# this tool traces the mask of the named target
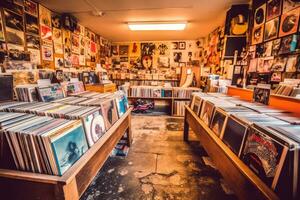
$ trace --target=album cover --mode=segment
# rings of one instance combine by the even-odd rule
[[[20,31],[24,31],[23,17],[12,12],[8,10],[4,9],[5,22],[6,26],[7,27]]]
[[[29,33],[35,34],[38,35],[39,33],[39,31],[38,18],[35,17],[28,14],[25,15],[26,28],[26,32]]]
[[[252,45],[258,44],[263,42],[264,32],[264,24],[262,24],[262,25],[254,27],[253,29],[252,36]]]
[[[2,13],[0,13],[0,41],[5,41],[4,26],[3,27]]]
[[[247,131],[247,126],[244,125],[236,120],[232,117],[230,116],[227,121],[222,139],[225,144],[238,156],[240,156],[242,149],[244,141]]]
[[[52,28],[61,29],[62,25],[61,20],[61,15],[60,15],[56,13],[52,13],[51,20]]]
[[[214,107],[215,108],[213,103],[206,101],[204,101],[202,107],[201,114],[200,118],[204,121],[205,124],[209,126],[211,122],[212,116],[214,111]]]
[[[79,54],[79,36],[78,36],[74,34],[72,34],[72,52],[76,54]]]
[[[120,56],[124,56],[124,57],[128,56],[129,49],[129,45],[119,45],[119,54]]]
[[[87,139],[88,143],[90,147],[95,143],[104,135],[106,131],[105,126],[104,119],[102,115],[101,110],[97,110],[99,111],[94,111],[90,114],[83,118],[83,122]]]
[[[263,70],[262,69],[261,73],[266,73],[270,72],[270,70],[272,66],[274,59],[274,57],[266,57],[265,59],[264,57]]]
[[[81,156],[88,150],[88,146],[84,131],[84,130],[81,123],[78,123],[71,128],[66,130],[62,133],[55,136],[55,137],[51,138],[51,142],[52,150],[54,155],[58,170],[58,175],[63,175]]]
[[[79,66],[79,55],[73,54],[71,56],[71,62],[73,66]]]
[[[268,21],[274,18],[279,16],[281,14],[282,6],[281,8],[282,4],[282,0],[269,0],[267,3],[267,21]]]
[[[27,49],[30,53],[30,60],[31,62],[36,64],[39,65],[41,64],[41,57],[40,50],[38,49],[31,49],[29,48]]]
[[[43,87],[41,87],[37,88],[40,100],[43,102],[50,102],[55,100],[64,98],[64,93],[62,87],[58,84],[54,84],[54,85]]]
[[[277,38],[278,34],[279,20],[279,18],[274,18],[276,19],[273,19],[267,22],[265,25],[264,41],[266,41]]]
[[[278,54],[284,54],[292,52],[294,52],[296,49],[298,37],[297,35],[291,35],[281,38],[281,43],[280,48]]]
[[[6,35],[7,43],[10,43],[16,45],[24,46],[25,42],[24,44],[24,32],[20,31],[10,28],[6,27]]]
[[[273,72],[271,76],[271,81],[274,82],[279,82],[277,83],[281,82],[282,78],[282,73],[280,72]]]
[[[196,115],[199,116],[200,112],[200,111],[202,104],[201,105],[202,101],[201,98],[197,96],[194,96],[193,102],[192,103],[191,108]]]
[[[296,9],[295,9],[283,14],[281,17],[281,21],[280,25],[279,36],[281,37],[295,33],[298,31],[299,19],[300,11],[300,7]]]
[[[266,15],[266,4],[264,4],[255,10],[254,19],[254,27],[260,26],[264,24],[265,23]]]
[[[254,46],[256,46],[256,57],[258,58],[263,57],[264,52],[265,48],[265,47],[264,43],[262,43]]]
[[[256,72],[257,70],[257,68],[258,58],[255,58],[250,60],[248,72],[251,73],[252,72]]]
[[[25,0],[24,3],[24,11],[27,13],[36,17],[38,16],[38,12],[37,3],[36,3],[33,1],[29,0]]]
[[[52,39],[52,33],[51,28],[47,26],[41,25],[41,39],[43,40],[47,40],[51,41]]]
[[[42,48],[42,60],[47,61],[53,61],[53,47],[51,46],[47,46],[43,45]]]
[[[296,66],[297,62],[297,55],[292,55],[287,58],[286,68],[286,72],[296,72],[297,70]]]
[[[111,99],[104,102],[101,102],[101,108],[104,119],[106,130],[107,130],[118,120],[118,116],[116,104],[114,99]]]
[[[272,54],[270,55],[274,56],[277,56],[278,55],[281,43],[281,39],[279,38],[274,40],[273,39]]]
[[[257,65],[257,72],[260,73],[264,73],[268,71],[263,67],[265,67],[264,63],[264,59],[266,58],[258,58]]]
[[[251,128],[245,141],[245,145],[242,156],[242,159],[245,164],[248,165],[251,170],[258,175],[258,177],[270,187],[274,187],[273,182],[277,174],[281,174],[276,171],[282,169],[280,165],[284,163],[279,161],[284,160],[288,149],[284,146],[266,134],[253,128]]]
[[[224,128],[225,128],[227,117],[226,113],[225,113],[218,109],[216,109],[213,116],[211,126],[210,126],[212,130],[217,136],[221,137],[223,133]]]
[[[46,26],[51,29],[51,11],[44,7],[40,4],[39,5],[39,14],[40,24],[44,26]]]
[[[54,59],[55,63],[55,68],[63,68],[64,66],[64,59],[59,57],[55,57]]]
[[[283,13],[285,13],[300,6],[300,2],[297,0],[283,0]]]
[[[273,41],[268,41],[270,42],[266,42],[264,46],[264,50],[263,57],[268,57],[272,55]]]
[[[182,52],[173,52],[173,58],[174,62],[179,63],[177,62],[181,62],[182,58]]]
[[[271,90],[267,88],[255,87],[253,93],[253,101],[256,102],[261,103],[267,105],[269,104],[270,91]]]
[[[127,109],[128,105],[127,106],[128,102],[128,101],[125,95],[117,95],[116,100],[117,107],[118,109],[118,113],[119,117],[122,117],[125,113]]]
[[[26,44],[28,48],[40,49],[40,38],[38,36],[32,35],[26,35]]]
[[[54,43],[54,53],[59,54],[63,54],[63,44],[59,43]]]
[[[62,44],[63,43],[62,36],[62,31],[60,29],[54,28],[52,30],[53,42],[55,43]]]

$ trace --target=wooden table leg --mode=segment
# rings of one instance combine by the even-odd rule
[[[131,113],[128,117],[129,127],[128,125],[127,134],[127,143],[128,147],[130,147],[132,143],[132,136],[131,121]]]
[[[184,141],[188,141],[189,137],[189,125],[186,119],[186,115],[185,114],[184,121],[184,128],[183,139]]]

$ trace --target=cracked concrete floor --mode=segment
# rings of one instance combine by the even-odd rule
[[[195,137],[191,133],[189,145],[182,140],[183,124],[183,119],[166,116],[132,116],[132,122],[133,144],[126,158],[116,157],[110,157],[81,198],[83,200],[145,200],[192,200],[237,199],[223,180],[220,174],[214,167],[205,151]]]

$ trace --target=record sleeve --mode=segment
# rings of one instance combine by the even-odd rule
[[[264,4],[255,10],[254,19],[254,27],[255,27],[259,26],[265,23],[266,15],[266,4]]]
[[[228,117],[226,113],[221,110],[217,108],[214,113],[211,124],[210,126],[212,130],[218,137],[222,137],[223,135],[221,134],[223,134],[226,123]]]
[[[110,99],[103,102],[101,102],[101,109],[104,119],[106,130],[110,129],[113,124],[118,120],[118,116],[116,104],[114,99]]]
[[[280,0],[268,0],[267,5],[267,21],[268,21],[274,18],[279,16],[281,14],[282,6],[282,1]]]
[[[200,117],[204,122],[206,124],[209,126],[210,126],[211,121],[215,106],[214,105],[214,104],[208,101],[204,101],[202,107],[201,115]]]
[[[300,7],[296,9],[295,9],[283,14],[281,17],[281,21],[280,25],[279,36],[281,37],[295,33],[298,31],[299,18],[300,12]]]

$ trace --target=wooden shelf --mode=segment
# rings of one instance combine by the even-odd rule
[[[131,121],[131,114],[132,108],[130,108],[100,139],[62,176],[56,176],[41,174],[5,169],[0,169],[0,197],[4,199],[52,199],[63,199],[70,200],[79,199],[92,181],[107,159],[115,146],[122,137],[127,129],[128,146],[131,144],[131,131],[130,127]]]
[[[171,81],[178,82],[181,80],[175,79],[110,79],[113,81],[169,81],[167,82]]]
[[[187,105],[186,108],[184,124],[184,134],[183,139],[188,142],[189,128],[190,127],[199,139],[202,145],[226,181],[232,188],[239,199],[245,199],[249,200],[258,199],[279,199],[272,189],[271,189],[261,180],[257,177],[255,173],[250,170],[238,157],[224,144],[220,138],[216,136],[208,126],[203,122],[199,118]]]
[[[171,100],[174,98],[172,97],[128,97],[128,99],[147,99],[162,100]]]

